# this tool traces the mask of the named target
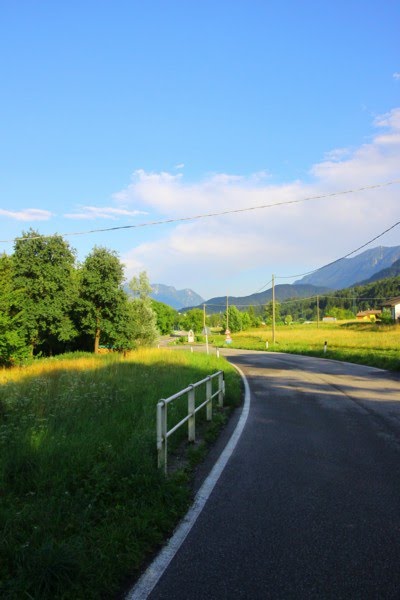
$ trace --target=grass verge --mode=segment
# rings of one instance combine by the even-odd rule
[[[283,352],[328,358],[372,366],[395,371],[400,371],[400,327],[396,325],[387,325],[351,322],[333,324],[322,324],[317,328],[316,324],[281,326],[276,327],[275,345],[272,341],[271,329],[266,327],[233,334],[231,348],[278,352]],[[214,336],[214,346],[225,347],[225,336]],[[325,341],[327,342],[326,353],[324,349]]]
[[[225,373],[227,406],[234,406],[240,403],[240,379],[234,368],[222,359],[195,353],[148,350],[133,353],[125,359],[115,355],[69,357],[41,360],[28,367],[0,372],[0,594],[1,598],[68,599],[112,598],[120,591],[127,577],[133,577],[146,559],[173,528],[190,503],[190,487],[188,474],[181,470],[166,478],[156,467],[155,428],[155,406],[160,397],[166,397],[222,368]],[[184,427],[170,438],[172,451],[180,445],[185,434]],[[184,408],[174,404],[169,417],[178,419]]]

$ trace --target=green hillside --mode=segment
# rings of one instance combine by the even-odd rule
[[[368,279],[360,283],[360,285],[364,285],[383,279],[388,278],[392,278],[400,275],[400,259],[397,259],[391,266],[380,271],[372,276]]]
[[[389,298],[400,295],[400,275],[394,277],[390,277],[364,285],[358,285],[336,291],[326,294],[316,295],[311,299],[290,300],[282,302],[280,306],[280,314],[283,316],[290,314],[294,320],[304,319],[307,320],[316,320],[319,305],[320,317],[334,313],[336,309],[349,312],[348,318],[360,311],[372,309],[380,309],[383,302]]]
[[[293,298],[304,298],[321,294],[325,294],[332,291],[330,288],[314,286],[309,284],[280,284],[275,286],[275,299],[280,302]],[[270,289],[250,295],[241,297],[229,296],[228,302],[231,307],[233,305],[240,309],[246,310],[249,306],[258,307],[263,307],[272,300],[272,289]],[[205,302],[208,314],[223,312],[226,308],[227,302],[227,296],[213,297]],[[200,305],[194,308],[203,308]]]

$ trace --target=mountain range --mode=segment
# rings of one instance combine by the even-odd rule
[[[330,264],[295,282],[295,284],[309,284],[317,286],[325,286],[334,289],[343,289],[369,280],[374,276],[381,278],[385,278],[379,274],[382,270],[390,268],[394,262],[400,259],[400,246],[392,247],[387,247],[379,246],[365,251],[354,257],[341,259]]]
[[[151,285],[152,289],[151,298],[168,305],[177,310],[191,306],[202,304],[204,301],[202,297],[191,289],[178,290],[172,286],[156,283]]]
[[[275,297],[277,301],[282,301],[291,298],[303,298],[320,294],[326,294],[333,290],[329,288],[307,284],[282,284],[275,286]],[[250,306],[264,305],[272,300],[272,289],[250,295],[241,297],[228,296],[228,301],[229,305],[234,305],[239,308],[247,308]],[[207,313],[211,314],[214,313],[222,312],[226,309],[227,301],[227,296],[221,297],[214,297],[206,301],[207,309]],[[186,308],[199,308],[194,306]]]
[[[368,279],[362,282],[363,285],[367,284],[372,283],[381,279],[391,278],[392,277],[396,277],[400,275],[400,259],[398,259],[389,267],[378,272],[373,275]]]
[[[390,247],[379,246],[365,251],[354,257],[341,259],[332,263],[297,281],[293,284],[279,284],[275,286],[275,295],[277,302],[293,298],[302,298],[324,294],[356,285],[363,285],[386,278],[400,275],[400,246]],[[152,285],[153,291],[151,297],[178,310],[202,307],[203,303],[207,303],[207,313],[225,311],[227,296],[215,297],[205,300],[198,294],[190,289],[177,290],[172,286],[157,283]],[[252,305],[264,305],[272,300],[272,289],[242,297],[229,297],[229,303],[241,307]]]

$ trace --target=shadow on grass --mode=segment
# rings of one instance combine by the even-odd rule
[[[95,361],[95,368],[63,368],[61,361],[52,361],[52,370],[30,376],[27,368],[20,381],[11,381],[0,387],[0,492],[1,496],[0,521],[2,532],[0,543],[0,596],[7,598],[101,598],[116,594],[127,575],[139,570],[144,560],[172,529],[191,501],[188,474],[179,470],[167,478],[156,468],[155,417],[157,400],[167,397],[221,368],[226,368],[227,404],[239,402],[236,373],[227,363],[204,357],[173,357],[160,351],[150,363],[106,358]],[[187,410],[184,397],[181,404],[175,402],[170,411],[170,419],[178,418]],[[185,436],[185,427],[170,439],[172,449],[180,444]]]

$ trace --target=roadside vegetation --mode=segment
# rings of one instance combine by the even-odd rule
[[[233,407],[240,403],[240,379],[233,367],[223,359],[196,353],[154,349],[141,349],[124,356],[117,353],[98,355],[82,353],[37,360],[29,366],[0,371],[0,524],[0,594],[1,598],[68,599],[113,598],[137,574],[144,562],[172,530],[191,502],[190,469],[184,468],[165,477],[156,464],[155,424],[156,404],[161,397],[166,397],[220,369],[224,369],[226,381],[226,407]],[[176,451],[187,433],[184,426],[170,438],[172,452]],[[169,412],[172,422],[184,408],[183,403]],[[226,408],[223,415],[217,413],[217,421],[222,422]]]
[[[159,336],[192,329],[198,342],[204,342],[203,334],[210,332],[209,343],[217,347],[226,346],[225,328],[229,322],[233,348],[309,354],[400,370],[399,342],[400,328],[390,324],[391,315],[382,313],[380,323],[338,322],[354,318],[355,310],[371,308],[370,298],[379,294],[399,294],[400,278],[393,278],[387,285],[330,296],[246,307],[229,306],[228,311],[206,315],[199,307],[180,313],[150,298],[151,288],[145,271],[124,285],[124,268],[115,252],[95,246],[81,265],[77,263],[75,250],[59,235],[45,237],[31,229],[16,240],[12,255],[0,254],[0,481],[0,597],[10,599],[70,600],[109,598],[118,595],[175,526],[190,504],[192,466],[204,454],[200,444],[187,449],[184,426],[169,439],[169,449],[178,459],[168,478],[156,468],[155,419],[157,402],[220,369],[225,371],[227,393],[224,410],[215,407],[214,424],[201,427],[205,440],[215,436],[232,408],[240,403],[241,385],[237,372],[227,361],[214,355],[151,349]],[[172,404],[168,417],[178,422],[185,411],[184,402]],[[328,315],[339,320],[333,324],[306,322]],[[270,330],[273,316],[277,325],[274,344]],[[361,298],[357,305],[353,294]]]
[[[351,321],[333,323],[322,323],[318,325],[314,323],[283,325],[277,325],[275,332],[275,342],[273,344],[271,326],[265,326],[236,333],[232,335],[232,342],[228,347],[264,351],[284,352],[328,358],[373,366],[400,372],[400,327],[394,324],[370,323]],[[214,346],[221,347],[226,346],[225,335],[217,334],[210,337]],[[325,341],[327,343],[325,352]]]

